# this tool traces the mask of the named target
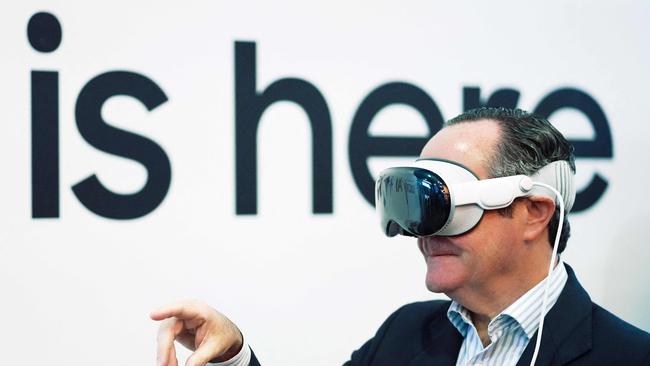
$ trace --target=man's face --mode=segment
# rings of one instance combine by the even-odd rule
[[[464,234],[448,237],[440,236],[418,237],[418,245],[425,258],[427,266],[426,282],[428,289],[434,292],[443,292],[452,298],[468,291],[475,293],[487,291],[514,271],[518,263],[517,259],[523,254],[521,248],[523,225],[517,213],[518,206],[514,205],[513,217],[505,217],[494,211],[485,211],[481,220],[474,228]],[[489,178],[488,167],[499,140],[501,132],[497,122],[488,120],[473,122],[461,123],[444,128],[435,135],[422,150],[420,158],[437,158],[451,160],[465,165],[482,179]]]

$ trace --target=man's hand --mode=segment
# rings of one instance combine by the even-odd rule
[[[243,338],[237,326],[222,314],[211,308],[207,305],[197,300],[190,300],[171,304],[153,311],[150,315],[151,319],[161,321],[157,337],[157,366],[178,366],[174,343],[175,339],[194,353],[187,359],[186,366],[203,366],[210,361],[219,362],[228,360],[236,355],[241,349],[243,342]]]

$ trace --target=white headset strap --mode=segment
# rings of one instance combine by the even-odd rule
[[[454,206],[460,206],[470,204],[477,204],[482,208],[488,210],[493,210],[509,206],[516,198],[525,196],[529,194],[533,187],[531,179],[523,175],[512,176],[452,184],[449,187]]]
[[[559,197],[545,186],[554,188],[560,193],[565,207],[565,212],[569,212],[575,200],[575,187],[573,173],[567,161],[555,161],[544,167],[530,177],[521,175],[450,184],[449,187],[454,205],[458,206],[470,204],[476,204],[484,209],[497,209],[505,207],[511,204],[515,198],[534,195],[541,195],[549,197],[557,201]],[[543,183],[535,186],[533,182]]]
[[[569,213],[575,201],[576,193],[574,178],[574,174],[568,162],[563,160],[550,163],[531,176],[531,179],[535,182],[543,183],[557,190],[560,194],[563,200],[564,206],[564,212]],[[532,194],[543,194],[552,197],[556,195],[542,185],[538,185],[533,188]]]

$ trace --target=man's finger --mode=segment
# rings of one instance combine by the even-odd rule
[[[172,317],[176,317],[182,319],[190,319],[200,315],[198,305],[191,301],[184,301],[182,302],[175,303],[156,309],[150,313],[150,318],[153,320],[161,320],[166,319]]]
[[[211,360],[223,353],[223,345],[216,342],[203,342],[197,349],[186,361],[185,366],[204,366]]]
[[[178,366],[178,360],[176,357],[176,348],[173,343],[172,344],[169,350],[169,366]]]
[[[162,322],[159,328],[157,336],[157,358],[159,366],[167,366],[171,361],[172,355],[169,353],[173,351],[175,359],[174,344],[174,340],[176,336],[183,329],[183,324],[181,320],[173,318],[174,319],[167,319]]]

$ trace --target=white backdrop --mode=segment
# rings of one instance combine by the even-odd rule
[[[309,2],[299,1],[139,2],[118,0],[109,2],[22,1],[1,6],[0,44],[4,50],[0,65],[2,119],[0,141],[3,171],[0,183],[2,226],[0,233],[0,300],[2,364],[18,365],[153,365],[156,324],[148,319],[150,309],[179,298],[201,298],[230,316],[240,327],[265,365],[339,365],[372,334],[388,314],[406,302],[442,297],[424,288],[424,266],[413,240],[384,238],[371,209],[352,179],[348,155],[349,130],[356,109],[369,92],[386,82],[401,81],[416,85],[432,97],[446,120],[462,112],[463,87],[480,87],[483,97],[502,87],[520,91],[519,107],[531,110],[551,91],[566,87],[581,89],[595,99],[608,117],[614,158],[578,159],[578,184],[583,188],[596,172],[609,182],[606,192],[592,207],[572,216],[573,235],[565,256],[594,300],[637,326],[650,331],[650,249],[644,236],[650,216],[645,197],[650,126],[647,97],[650,93],[649,6],[648,2],[465,2],[458,4],[419,1]],[[147,76],[163,90],[169,100],[150,112],[137,100],[123,95],[109,99],[101,113],[109,124],[151,139],[163,149],[171,164],[171,185],[161,204],[149,214],[133,220],[113,220],[90,212],[75,196],[71,187],[94,173],[113,192],[137,193],[149,178],[143,164],[98,150],[82,137],[75,122],[75,103],[83,86],[97,74],[123,69]],[[331,113],[333,137],[333,214],[312,214],[311,153],[311,128],[303,108],[288,102],[275,103],[264,112],[258,132],[258,215],[235,214],[235,117],[234,48],[236,41],[256,42],[258,92],[282,77],[297,77],[312,83],[323,94]],[[58,218],[33,218],[31,188],[31,71],[58,71],[59,109],[60,212]],[[429,132],[420,114],[410,107],[395,104],[379,112],[369,132],[374,135],[426,136]],[[39,10],[53,13],[63,28],[62,44],[51,53],[36,52],[27,39],[27,22]],[[552,115],[552,121],[570,137],[591,139],[595,132],[585,115],[567,108]],[[372,172],[400,159],[370,158]]]

